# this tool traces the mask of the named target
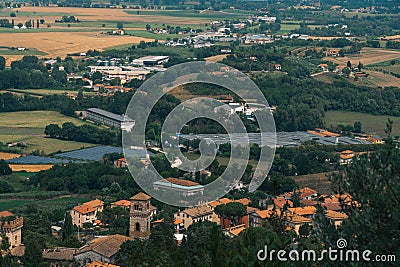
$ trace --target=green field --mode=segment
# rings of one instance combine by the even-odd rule
[[[20,51],[16,49],[12,49],[2,48],[0,50],[0,55],[35,55],[42,56],[47,54],[43,52],[33,49],[26,50]]]
[[[392,119],[394,121],[393,130],[393,135],[400,135],[400,117],[386,116],[379,116],[362,113],[341,111],[328,111],[325,115],[325,122],[326,126],[330,127],[331,125],[335,126],[340,124],[345,125],[353,125],[355,121],[360,121],[362,124],[362,131],[373,134],[377,134],[382,136],[386,135],[384,131],[386,127],[386,123],[388,118]]]
[[[36,200],[22,199],[4,200],[0,200],[0,210],[13,210],[17,208],[22,208],[27,205],[30,204],[36,205],[39,208],[43,208],[47,210],[62,209],[71,208],[77,204],[85,202],[89,200],[88,198],[76,196],[71,197],[67,196],[68,197],[64,197],[46,200]]]
[[[293,30],[295,30],[301,27],[300,26],[299,24],[281,24],[281,28],[280,31],[283,32],[289,32]]]
[[[233,12],[227,11],[220,12],[212,11],[204,12],[200,13],[199,11],[193,10],[162,10],[152,11],[140,10],[139,14],[142,15],[165,16],[171,16],[177,18],[181,18],[189,20],[187,21],[193,20],[193,18],[197,19],[211,20],[209,19],[216,20],[224,20],[235,19],[246,18],[249,14],[246,12],[240,12],[240,9]],[[138,11],[125,10],[126,13],[136,15]]]
[[[177,38],[182,38],[188,35],[172,34],[155,34],[155,33],[144,30],[127,30],[126,33],[131,35],[139,37],[155,39],[160,40],[165,40],[168,38],[172,39]]]
[[[55,139],[46,138],[44,135],[44,130],[45,126],[52,123],[61,125],[65,122],[72,122],[77,125],[81,125],[85,123],[81,120],[65,116],[55,111],[36,111],[28,112],[22,111],[24,112],[6,112],[0,113],[0,119],[1,123],[0,128],[0,142],[6,143],[11,142],[25,142],[28,147],[22,151],[25,153],[29,153],[38,149],[41,151],[43,150],[48,154],[61,150],[62,151],[68,151],[82,148],[96,146],[93,144],[78,142],[66,141]]]
[[[57,89],[13,89],[9,91],[20,93],[26,93],[36,95],[43,95],[41,96],[48,95],[52,95],[57,94],[57,95],[69,93],[71,94],[75,94],[75,96],[78,92],[77,90],[73,90]],[[97,93],[93,92],[87,92],[83,91],[83,95],[85,96],[94,95]]]

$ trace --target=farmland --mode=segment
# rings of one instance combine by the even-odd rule
[[[82,197],[68,196],[63,197],[59,198],[44,200],[19,199],[8,199],[0,200],[0,210],[13,210],[17,208],[22,208],[29,204],[33,204],[39,207],[44,207],[53,209],[69,207],[70,208],[79,203],[82,203],[89,200],[88,198]]]
[[[54,166],[51,164],[41,164],[37,165],[31,164],[9,164],[9,165],[13,172],[18,172],[22,171],[30,173],[32,172],[35,173],[43,170],[47,170],[52,168]]]
[[[91,49],[101,50],[118,45],[127,44],[138,43],[141,41],[152,41],[152,39],[130,36],[114,36],[103,34],[96,32],[37,32],[33,33],[14,33],[10,39],[10,34],[4,33],[0,33],[0,45],[14,47],[23,46],[21,47],[33,48],[39,51],[46,53],[46,57],[51,57],[64,56],[75,53],[85,52]]]
[[[51,123],[60,124],[67,122],[72,122],[77,125],[81,125],[85,122],[65,116],[53,111],[34,111],[32,112],[9,112],[0,113],[0,120],[2,123],[0,127],[0,142],[6,143],[11,142],[25,142],[27,145],[27,149],[23,152],[28,153],[38,149],[46,151],[44,153],[52,153],[60,150],[63,151],[67,151],[77,149],[84,147],[90,147],[95,146],[92,144],[45,138],[44,131],[45,126]]]
[[[365,66],[378,63],[400,58],[400,51],[384,49],[370,48],[362,48],[360,55],[351,55],[343,57],[337,58],[327,57],[323,59],[342,65],[346,65],[349,60],[355,67],[360,61]]]
[[[338,125],[340,124],[345,125],[353,125],[355,121],[360,121],[362,124],[362,129],[364,132],[386,136],[384,131],[386,127],[386,123],[388,118],[392,119],[394,121],[393,130],[393,135],[400,135],[400,117],[386,116],[379,116],[368,114],[354,112],[338,111],[328,111],[325,115],[325,123],[328,127]]]

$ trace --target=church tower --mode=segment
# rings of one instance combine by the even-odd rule
[[[150,226],[151,218],[150,201],[151,197],[146,194],[141,192],[130,198],[131,205],[130,206],[130,219],[129,236],[133,238],[148,238],[150,234]]]

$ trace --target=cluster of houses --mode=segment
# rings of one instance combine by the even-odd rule
[[[209,221],[220,225],[226,235],[233,237],[250,227],[262,227],[273,218],[281,220],[286,227],[285,231],[293,231],[298,234],[302,225],[307,225],[314,228],[314,219],[317,213],[317,204],[323,208],[323,214],[337,227],[348,217],[343,211],[345,206],[356,204],[349,195],[322,195],[310,188],[306,187],[301,189],[274,197],[262,199],[257,203],[253,203],[247,198],[235,199],[222,198],[199,206],[182,209],[175,213],[173,223],[175,231],[174,235],[178,244],[183,240],[185,231],[194,223],[202,221]],[[115,257],[124,242],[138,238],[148,238],[151,232],[151,228],[164,220],[154,220],[157,210],[151,203],[151,197],[141,192],[127,200],[123,199],[110,204],[112,208],[118,207],[129,210],[130,223],[127,236],[119,234],[95,237],[80,248],[58,247],[43,250],[42,257],[53,266],[59,266],[66,263],[78,262],[80,266],[114,266]],[[96,199],[74,207],[70,211],[73,225],[82,228],[97,226],[103,227],[103,223],[99,218],[99,214],[104,211],[105,205],[103,201]],[[2,211],[0,215],[0,232],[6,235],[10,243],[11,255],[16,256],[22,256],[25,249],[21,242],[21,230],[23,226],[23,218],[17,217],[7,211]],[[237,218],[225,218],[218,215],[215,211],[216,207],[234,202],[242,204],[246,209],[246,213]],[[186,180],[174,178],[168,178],[168,183],[180,186],[176,188],[187,187],[191,190],[198,190],[199,184]],[[344,151],[344,155],[351,156],[350,151]]]
[[[250,206],[250,200],[245,198],[237,200],[232,200],[224,198],[211,202],[205,205],[182,210],[174,214],[175,221],[180,223],[176,226],[176,230],[181,233],[192,224],[199,221],[207,221],[214,222],[220,225],[227,235],[236,236],[242,231],[250,227],[261,227],[273,217],[278,218],[286,225],[286,231],[292,230],[299,235],[299,230],[302,225],[306,224],[313,228],[314,224],[314,218],[317,212],[316,206],[319,205],[323,206],[325,216],[337,227],[348,217],[343,211],[343,205],[350,205],[354,204],[349,195],[333,195],[327,196],[318,194],[318,192],[310,188],[306,187],[299,190],[268,199],[262,199],[258,204],[261,209]],[[238,202],[246,206],[246,214],[234,221],[227,218],[220,218],[214,211],[215,207],[219,205],[225,205],[232,202]],[[298,196],[300,202],[300,206],[294,206],[294,195]]]

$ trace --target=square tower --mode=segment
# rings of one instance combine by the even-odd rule
[[[151,197],[146,194],[142,192],[130,198],[130,219],[129,236],[133,238],[148,238],[150,234],[151,211],[151,207],[150,202]]]

